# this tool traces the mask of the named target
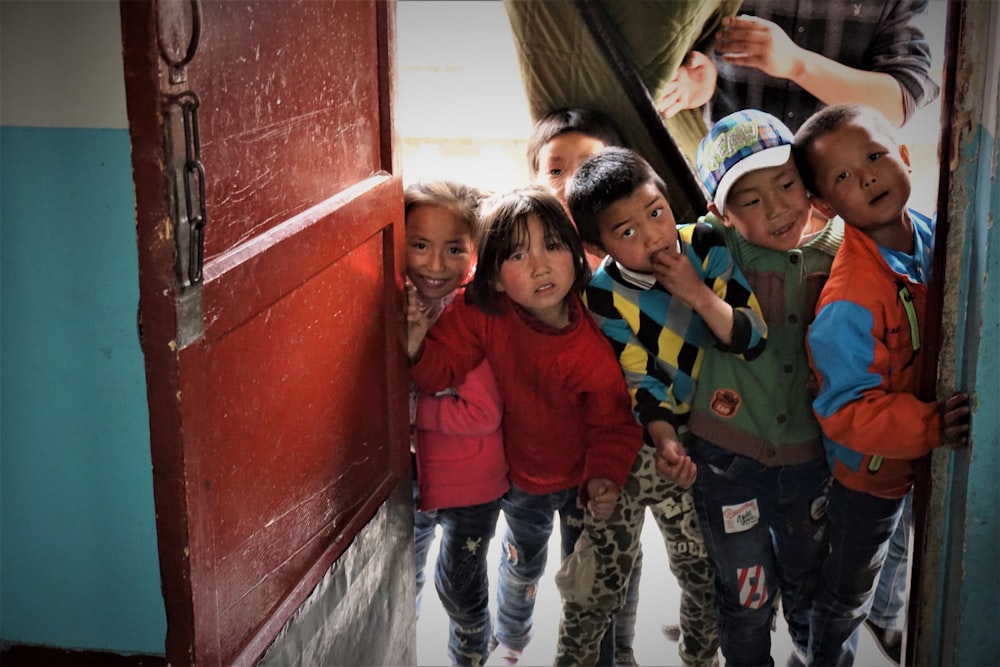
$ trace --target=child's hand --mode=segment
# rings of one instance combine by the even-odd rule
[[[420,308],[416,287],[407,280],[406,287],[406,314],[408,327],[407,332],[407,348],[409,359],[414,360],[419,352],[426,334],[430,326],[430,322],[426,314]]]
[[[940,436],[942,445],[954,450],[962,448],[968,444],[969,421],[970,410],[969,405],[969,398],[967,393],[957,392],[947,399],[941,404]]]
[[[647,426],[647,431],[656,446],[655,465],[658,474],[676,483],[684,488],[689,488],[694,482],[697,471],[697,467],[684,450],[683,446],[677,437],[675,429],[668,423],[664,421],[652,421]]]
[[[586,508],[596,520],[603,520],[609,519],[617,501],[618,493],[618,488],[610,479],[595,477],[587,481],[586,488],[589,499]]]
[[[691,298],[703,288],[707,289],[697,274],[690,260],[683,254],[672,248],[664,248],[653,253],[651,260],[653,273],[657,280],[666,290],[692,307]]]

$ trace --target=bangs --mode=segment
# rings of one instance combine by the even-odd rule
[[[530,186],[488,198],[480,207],[481,226],[477,241],[478,266],[472,282],[465,294],[466,301],[481,308],[484,312],[497,314],[498,294],[495,289],[504,263],[516,252],[527,249],[529,240],[529,216],[535,216],[543,229],[543,244],[567,249],[573,256],[575,276],[574,291],[581,291],[590,277],[590,269],[578,234],[562,205],[551,193],[537,186]]]
[[[568,228],[564,225],[557,224],[557,220],[551,217],[539,218],[543,227],[544,233],[544,241],[546,245],[552,244],[566,248],[570,247],[569,239],[566,234]]]
[[[527,213],[505,217],[498,217],[492,226],[486,230],[482,237],[479,252],[480,262],[490,266],[489,273],[493,276],[499,275],[499,269],[506,260],[519,249],[525,248],[528,242],[528,234]]]

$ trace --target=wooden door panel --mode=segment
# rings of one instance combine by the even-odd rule
[[[381,302],[386,288],[382,268],[383,238],[376,235],[203,351],[191,353],[192,363],[204,365],[188,374],[194,405],[202,406],[191,414],[199,441],[192,443],[188,469],[199,496],[190,509],[193,525],[204,526],[197,551],[211,555],[222,656],[229,655],[249,639],[260,614],[277,608],[287,593],[323,555],[378,487],[391,482],[391,429],[380,408],[390,401],[385,378],[370,371],[384,367],[387,354],[385,335],[371,335],[387,328],[382,312],[365,306]],[[347,328],[342,321],[349,316],[354,320]]]
[[[402,279],[402,189],[392,143],[395,4],[386,1],[160,0],[154,3],[122,0],[122,26],[137,205],[141,311],[147,371],[158,539],[168,620],[167,659],[173,664],[253,664],[401,478],[408,463]],[[189,205],[191,174],[201,175],[205,220],[200,281],[181,266],[191,254],[185,225],[197,208]]]
[[[378,69],[371,69],[377,62],[377,20],[375,3],[358,1],[338,2],[316,1],[202,2],[202,30],[196,59],[188,69],[189,87],[201,96],[201,137],[206,175],[206,198],[211,207],[213,233],[206,237],[205,258],[212,258],[277,225],[381,170]],[[209,68],[195,66],[206,58],[214,62]]]
[[[281,226],[264,233],[206,262],[204,287],[206,334],[210,340],[221,336],[320,271],[324,267],[383,230],[387,215],[399,215],[392,221],[401,225],[399,179],[383,173],[366,179],[284,222]]]

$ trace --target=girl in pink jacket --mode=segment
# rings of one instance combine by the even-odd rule
[[[427,556],[437,525],[442,526],[442,536],[434,583],[449,620],[448,653],[454,665],[481,664],[488,653],[491,629],[486,558],[500,510],[500,498],[510,488],[501,427],[503,409],[499,391],[487,361],[471,371],[461,383],[430,395],[411,387],[411,443],[415,464],[415,544],[418,615]],[[467,186],[445,180],[412,184],[405,193],[406,246],[408,297],[433,322],[471,278],[475,262],[474,239],[478,223],[476,211],[483,193]]]

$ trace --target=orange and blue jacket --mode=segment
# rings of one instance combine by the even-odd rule
[[[911,255],[883,248],[857,229],[845,225],[845,235],[816,308],[816,317],[806,336],[810,362],[821,386],[812,406],[821,426],[828,460],[835,478],[848,488],[885,498],[901,498],[912,489],[915,461],[940,445],[937,403],[920,400],[917,395],[923,352],[920,342],[920,327],[924,320],[933,246],[934,220],[908,210],[914,229],[914,251]]]

